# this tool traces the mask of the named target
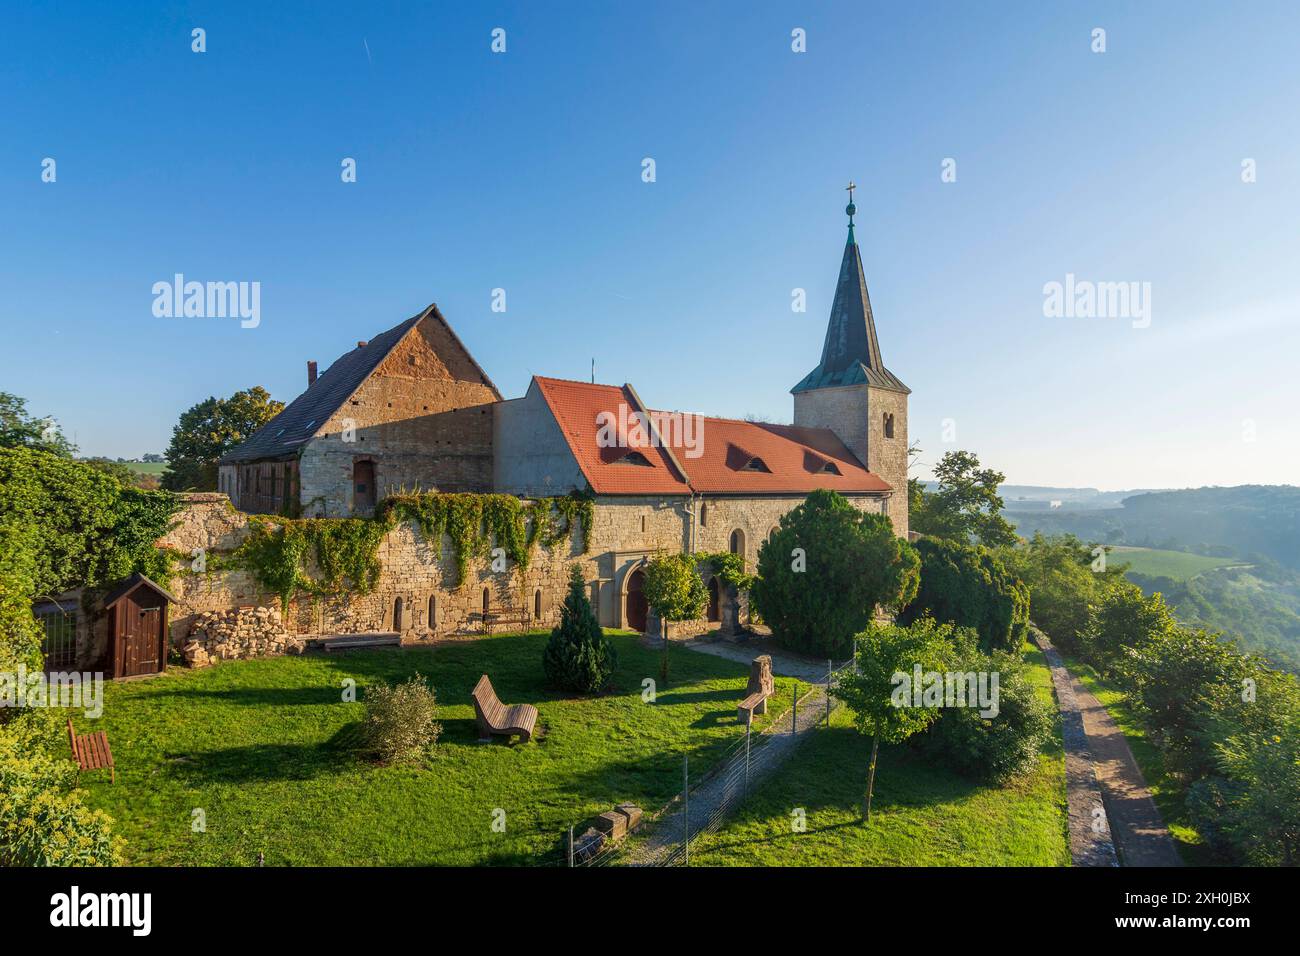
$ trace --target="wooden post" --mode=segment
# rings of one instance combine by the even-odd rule
[[[567,838],[567,853],[568,865],[571,869],[575,865],[574,858],[574,828],[571,824],[568,829]]]

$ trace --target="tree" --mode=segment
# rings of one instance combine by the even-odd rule
[[[284,404],[271,398],[266,390],[258,386],[222,399],[212,397],[193,406],[181,415],[166,453],[168,465],[162,479],[163,487],[170,490],[215,490],[217,486],[217,461],[244,441],[283,410]]]
[[[856,665],[854,674],[841,678],[835,693],[852,711],[856,730],[873,738],[865,799],[865,819],[869,824],[879,743],[900,743],[929,726],[939,715],[938,707],[915,704],[910,683],[918,664],[923,672],[944,671],[955,655],[957,639],[952,624],[939,624],[927,617],[907,626],[873,626],[855,638]]]
[[[63,458],[71,458],[76,451],[76,447],[65,438],[52,418],[38,419],[32,418],[27,412],[25,399],[6,392],[0,392],[0,447],[12,448],[23,447],[51,453]]]
[[[573,564],[570,568],[569,590],[561,610],[561,622],[552,632],[543,654],[543,668],[549,682],[557,687],[581,693],[597,693],[607,685],[617,665],[616,652],[604,635],[593,612],[586,593],[586,587],[579,567]]]
[[[909,481],[910,529],[919,533],[966,542],[976,540],[990,547],[1010,546],[1017,540],[1013,527],[1001,515],[1004,503],[997,490],[1005,480],[1005,475],[992,469],[982,469],[978,458],[973,453],[958,450],[946,453],[932,470],[939,486],[935,492],[926,492],[918,481],[915,486]]]
[[[1068,650],[1077,650],[1091,620],[1091,609],[1102,601],[1109,590],[1127,585],[1121,567],[1104,567],[1094,559],[1094,550],[1070,534],[1046,538],[1036,533],[1031,541],[1020,547],[1002,549],[1000,556],[1011,572],[1029,587],[1034,622],[1046,632],[1053,642]]]
[[[898,623],[908,624],[928,614],[938,621],[974,628],[978,632],[982,649],[1016,651],[1023,642],[1029,619],[1030,598],[1028,588],[1008,570],[1000,558],[987,548],[927,537],[914,544],[921,561],[920,585],[915,599],[899,612]]]
[[[1136,585],[1123,584],[1112,587],[1090,611],[1089,622],[1081,638],[1081,653],[1106,676],[1112,675],[1123,663],[1125,655],[1140,649],[1155,638],[1170,634],[1177,626],[1171,610],[1159,592],[1147,598]]]
[[[663,629],[663,653],[659,678],[666,683],[668,676],[668,622],[700,618],[705,612],[708,600],[708,593],[698,572],[696,557],[684,554],[659,555],[648,562],[645,568],[644,593],[649,606],[661,620]]]
[[[127,464],[119,460],[115,461],[102,457],[79,459],[84,464],[98,471],[115,478],[125,487],[132,487],[147,490],[156,490],[159,486],[158,480],[153,476],[140,473],[136,471]]]
[[[861,512],[836,491],[818,490],[781,518],[777,532],[759,549],[758,578],[751,589],[751,600],[781,646],[821,658],[845,656],[851,651],[853,636],[872,620],[878,606],[901,606],[912,600],[916,594],[920,561],[912,547],[895,535],[890,520],[884,515]]]

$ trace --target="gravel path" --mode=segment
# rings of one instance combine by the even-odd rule
[[[1034,636],[1050,664],[1062,718],[1065,744],[1070,847],[1075,866],[1182,866],[1181,859],[1122,731],[1093,694],[1071,675],[1050,640],[1037,631]]]

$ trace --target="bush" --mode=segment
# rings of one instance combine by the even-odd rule
[[[987,548],[942,539],[922,538],[914,546],[921,560],[920,582],[916,598],[899,613],[899,623],[908,624],[927,614],[941,622],[948,622],[977,630],[982,650],[1017,651],[1023,643],[1029,619],[1029,590],[1019,579],[1009,572],[1002,561]]]
[[[998,674],[997,715],[988,718],[982,717],[978,706],[946,707],[941,712],[939,718],[922,739],[922,746],[942,759],[944,764],[969,777],[998,784],[1035,768],[1042,744],[1053,734],[1051,710],[1025,678],[1023,664],[1019,657],[1009,652],[981,653],[971,641],[959,649],[953,671]]]
[[[103,812],[87,808],[72,788],[75,769],[70,759],[54,756],[60,735],[54,712],[26,710],[0,727],[0,849],[0,866],[112,866],[120,864],[120,841],[111,836],[111,819]]]
[[[759,550],[758,578],[754,583],[750,598],[780,646],[822,658],[848,656],[853,646],[853,636],[868,626],[878,606],[905,605],[915,596],[920,562],[913,548],[895,535],[890,519],[883,515],[862,512],[834,491],[818,490],[781,518],[778,530]]]
[[[426,752],[436,744],[442,728],[435,718],[436,696],[417,672],[410,680],[393,688],[383,683],[369,687],[365,691],[365,708],[364,735],[368,752],[383,762],[400,762],[413,759]]]
[[[617,665],[617,656],[613,647],[605,637],[590,606],[580,569],[575,565],[570,568],[569,589],[562,608],[560,623],[552,632],[543,654],[543,669],[549,682],[559,688],[580,693],[597,693],[608,684]]]

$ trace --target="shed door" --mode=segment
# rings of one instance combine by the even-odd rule
[[[161,654],[162,608],[156,605],[144,606],[133,596],[129,596],[120,602],[117,611],[119,660],[118,675],[124,677],[156,673],[162,670]],[[151,600],[158,600],[151,595],[140,595],[144,605],[148,605]]]

